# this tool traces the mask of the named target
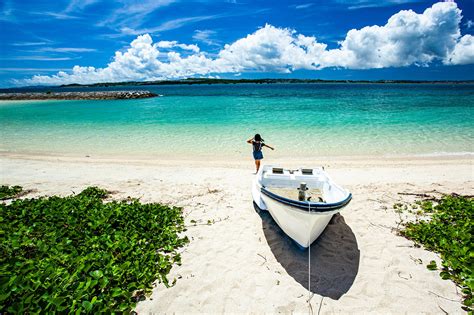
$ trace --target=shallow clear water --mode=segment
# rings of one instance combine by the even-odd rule
[[[275,84],[269,85],[238,84],[234,85],[211,85],[126,87],[130,89],[147,89],[164,96],[150,99],[102,101],[56,101],[0,102],[0,151],[26,153],[98,155],[181,158],[225,158],[251,156],[251,147],[244,141],[257,132],[278,150],[263,153],[276,157],[293,157],[365,155],[447,154],[474,152],[474,85],[408,84]]]

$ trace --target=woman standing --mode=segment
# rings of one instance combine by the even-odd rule
[[[271,149],[272,150],[274,150],[274,148],[264,143],[264,141],[261,137],[260,134],[257,134],[252,138],[248,140],[247,139],[247,143],[252,144],[253,150],[253,156],[255,160],[256,170],[257,173],[260,167],[260,162],[262,158],[263,160],[263,155],[262,151],[263,147],[267,147]]]

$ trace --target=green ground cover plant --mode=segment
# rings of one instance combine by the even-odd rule
[[[22,192],[23,190],[24,189],[20,186],[11,186],[3,185],[1,186],[0,187],[0,200],[3,200],[10,199],[16,196]]]
[[[180,264],[180,256],[177,250],[189,241],[180,234],[185,230],[182,208],[165,206],[157,203],[143,204],[135,199],[105,202],[107,191],[96,187],[90,187],[76,195],[61,197],[56,196],[14,200],[10,204],[0,203],[0,313],[71,313],[130,312],[139,300],[151,291],[155,279],[168,286],[167,275],[174,263]]]
[[[421,244],[428,250],[439,253],[442,260],[440,268],[435,261],[431,261],[426,267],[431,270],[439,270],[441,278],[453,280],[461,289],[464,296],[463,309],[472,314],[473,310],[474,272],[474,198],[470,196],[462,196],[454,194],[444,196],[440,199],[432,198],[418,201],[410,207],[405,206],[399,203],[394,205],[395,210],[408,210],[416,215],[416,220],[403,223],[404,228],[400,230],[400,234],[412,240],[417,244]]]

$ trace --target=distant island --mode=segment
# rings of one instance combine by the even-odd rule
[[[0,89],[0,99],[9,99],[4,94],[20,93],[23,94],[27,93],[40,92],[42,95],[32,95],[36,98],[29,99],[112,99],[135,98],[151,97],[158,96],[146,91],[121,91],[101,92],[102,94],[96,94],[96,92],[91,92],[91,94],[68,94],[60,95],[57,93],[63,93],[61,89],[101,88],[120,87],[147,86],[176,85],[203,85],[224,84],[228,85],[233,84],[474,84],[474,80],[467,80],[457,81],[453,80],[435,81],[411,80],[333,80],[311,79],[276,79],[272,78],[256,79],[224,79],[202,78],[186,78],[188,79],[172,80],[138,81],[114,82],[108,82],[89,84],[68,84],[57,86],[29,86]],[[20,99],[27,99],[26,96],[14,96]],[[104,93],[112,93],[107,95]],[[43,94],[50,93],[47,95]]]
[[[458,81],[433,81],[411,80],[341,80],[304,79],[273,79],[269,78],[261,79],[224,79],[202,78],[186,78],[188,79],[174,80],[140,81],[116,82],[112,82],[89,84],[74,84],[62,85],[59,87],[102,87],[125,86],[164,85],[187,85],[210,84],[293,84],[316,83],[338,83],[361,84],[424,84],[470,84],[474,83],[474,80]]]
[[[148,91],[104,91],[96,92],[98,91],[90,92],[49,92],[31,92],[9,93],[0,93],[0,100],[105,100],[128,99],[134,99],[155,97],[159,95]]]

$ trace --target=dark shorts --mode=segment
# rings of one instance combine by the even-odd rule
[[[263,155],[262,151],[253,151],[253,156],[255,160],[259,160],[263,159]]]

